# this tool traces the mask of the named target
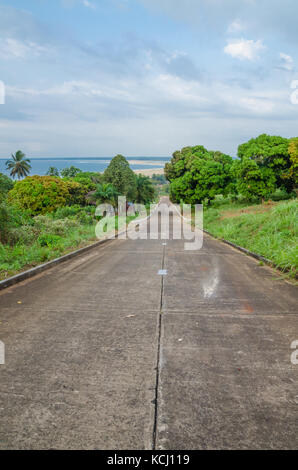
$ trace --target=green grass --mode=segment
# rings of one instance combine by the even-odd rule
[[[291,277],[297,277],[298,257],[298,200],[289,200],[291,201],[270,203],[258,205],[249,205],[242,202],[232,203],[228,201],[222,200],[215,201],[213,205],[204,211],[204,228],[216,237],[230,241],[263,256],[273,262],[279,269],[289,272]]]
[[[95,234],[96,219],[84,211],[84,209],[71,211],[69,207],[65,209],[69,209],[65,214],[60,211],[53,215],[38,216],[27,220],[27,224],[20,225],[11,229],[9,234],[10,242],[5,244],[0,243],[0,280],[11,276],[61,256],[67,253],[91,244],[98,240]],[[116,217],[116,228],[120,230],[129,222],[136,217],[131,216],[120,220]]]

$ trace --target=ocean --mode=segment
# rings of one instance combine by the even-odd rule
[[[91,158],[87,157],[77,158],[57,158],[30,158],[32,170],[30,171],[30,175],[45,175],[47,172],[50,166],[54,166],[59,170],[72,166],[74,166],[84,171],[102,172],[106,169],[113,157],[105,157]],[[127,157],[128,162],[130,163],[130,167],[134,170],[156,169],[164,167],[165,163],[169,161],[171,157]],[[5,164],[8,158],[0,158],[0,172],[9,175],[9,172],[6,171]]]

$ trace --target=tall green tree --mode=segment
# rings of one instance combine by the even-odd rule
[[[291,165],[291,161],[289,151],[289,139],[278,136],[272,136],[264,134],[252,139],[238,147],[238,155],[241,160],[245,158],[255,161],[259,168],[270,168],[274,173],[277,187],[282,188],[290,192],[293,188],[294,183],[292,179],[288,177],[288,172]]]
[[[259,199],[260,200],[268,198],[273,193],[276,188],[276,180],[274,172],[272,169],[264,166],[259,166],[256,161],[248,158],[243,158],[243,159],[237,168],[237,191],[249,200]]]
[[[130,201],[134,202],[137,195],[137,191],[136,178],[134,173],[131,169],[128,162],[125,157],[121,155],[116,155],[111,161],[109,165],[105,171],[103,177],[105,182],[111,183],[116,189],[120,195],[124,195]]]
[[[202,146],[196,146],[194,147],[186,147],[181,150],[174,153],[171,162],[166,165],[165,172],[166,177],[170,182],[170,197],[174,202],[178,202],[182,201],[189,204],[195,204],[203,202],[205,200],[211,201],[218,194],[225,194],[231,181],[231,167],[234,161],[231,157],[220,152],[209,151]]]
[[[25,177],[29,174],[31,169],[30,160],[26,158],[25,154],[21,151],[19,150],[14,154],[12,154],[10,159],[6,161],[6,169],[11,171],[10,172],[10,176],[14,178],[16,177],[19,179]]]

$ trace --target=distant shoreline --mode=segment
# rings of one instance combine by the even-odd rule
[[[146,176],[151,177],[155,174],[158,175],[163,175],[164,173],[164,168],[153,168],[151,169],[134,170],[135,175],[136,174],[142,174]]]

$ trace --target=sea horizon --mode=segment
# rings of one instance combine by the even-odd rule
[[[41,176],[46,174],[50,166],[56,167],[59,171],[70,166],[75,166],[83,171],[102,172],[106,169],[110,162],[115,157],[37,157],[29,157],[32,166],[30,173],[32,175],[36,174]],[[163,168],[164,164],[171,159],[171,157],[159,156],[161,157],[139,156],[137,157],[126,157],[127,161],[130,162],[130,166],[132,170],[150,170]],[[0,172],[9,176],[9,171],[6,170],[5,162],[10,158],[6,157],[0,157]]]

